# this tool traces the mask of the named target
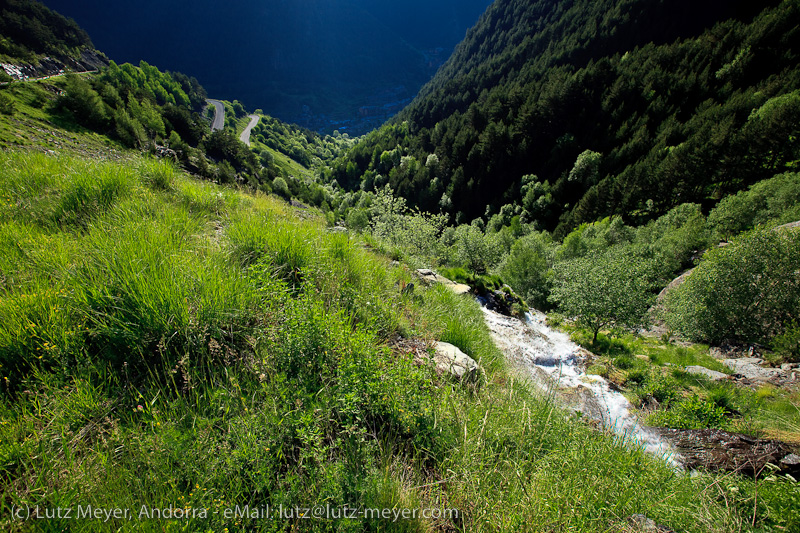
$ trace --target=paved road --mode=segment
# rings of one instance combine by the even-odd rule
[[[252,114],[248,115],[251,120],[240,136],[240,140],[246,144],[246,145],[250,146],[250,135],[251,131],[255,126],[258,122],[260,117],[257,115]]]
[[[215,116],[211,128],[212,131],[222,130],[224,127],[225,115],[224,106],[222,102],[218,100],[208,99],[206,101],[211,104],[215,107]]]

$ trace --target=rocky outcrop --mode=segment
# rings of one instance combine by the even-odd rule
[[[459,381],[469,383],[479,384],[483,382],[484,378],[484,371],[476,361],[464,353],[454,345],[443,342],[436,342],[434,346],[435,352],[433,358],[438,373],[443,374],[448,374]]]
[[[800,228],[800,221],[797,221],[785,224],[775,227],[774,230],[784,230],[795,229]]]
[[[427,285],[441,284],[450,290],[457,294],[465,294],[470,292],[471,288],[467,285],[456,283],[440,275],[429,269],[418,269],[416,273],[420,280],[424,282]]]
[[[784,473],[797,477],[800,473],[800,459],[789,445],[780,441],[761,439],[715,429],[689,430],[685,429],[653,428],[651,429],[674,445],[680,455],[680,462],[688,469],[704,469],[712,471],[729,471],[751,476],[756,476],[769,469],[768,463]]]
[[[69,71],[79,72],[94,71],[108,65],[108,60],[102,53],[95,50],[83,50],[79,58],[63,57],[56,58],[48,57],[42,57],[37,65],[26,63],[18,64],[4,63],[0,64],[7,74],[16,80],[22,80],[30,78],[38,78],[59,75]]]
[[[718,381],[728,379],[729,377],[727,374],[709,369],[705,367],[697,365],[694,365],[685,367],[686,372],[697,375],[703,376],[713,381]]]
[[[781,375],[782,370],[778,368],[771,368],[760,366],[764,362],[761,358],[745,357],[747,358],[730,359],[726,359],[722,361],[726,366],[732,369],[735,373],[755,381],[769,381]]]
[[[488,290],[477,297],[482,305],[488,309],[507,316],[515,316],[514,304],[519,305],[518,309],[523,309],[519,313],[519,318],[527,309],[525,303],[517,296],[513,292],[507,285],[504,285],[503,290]]]

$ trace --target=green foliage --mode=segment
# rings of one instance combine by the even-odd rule
[[[75,22],[49,9],[39,2],[28,0],[7,0],[3,3],[0,21],[0,54],[29,62],[35,62],[38,54],[67,57],[79,56],[79,50],[93,48],[90,38]]]
[[[648,424],[685,429],[696,429],[711,428],[726,429],[728,425],[725,409],[708,400],[702,399],[695,395],[690,398],[684,399],[668,410],[660,410],[653,413],[648,419]]]
[[[103,101],[100,96],[89,83],[79,76],[74,74],[70,74],[65,77],[66,82],[64,92],[57,101],[56,106],[71,113],[77,122],[91,128],[103,128],[107,125],[108,113]]]
[[[371,208],[371,228],[374,235],[392,246],[400,246],[408,250],[412,254],[428,260],[440,258],[443,252],[439,240],[447,218],[443,215],[435,215],[409,210],[404,199],[393,195],[392,190],[388,187],[378,191]]]
[[[256,172],[260,166],[253,152],[231,132],[224,130],[219,130],[211,133],[204,141],[204,145],[206,152],[209,156],[227,161],[238,171],[245,171]]]
[[[454,247],[452,260],[457,264],[461,265],[470,270],[477,273],[486,273],[499,262],[501,251],[491,244],[487,239],[484,232],[474,226],[464,224],[457,227],[454,234]]]
[[[515,241],[509,253],[504,259],[497,269],[505,281],[530,305],[541,310],[546,310],[550,306],[548,299],[550,292],[550,269],[553,258],[555,246],[548,234],[544,233],[532,233]]]
[[[585,150],[576,159],[574,167],[570,171],[568,177],[568,182],[577,182],[582,185],[593,185],[598,179],[599,168],[602,157],[600,153],[589,150]]]
[[[2,506],[72,507],[76,501],[99,508],[207,508],[205,517],[186,518],[180,526],[195,530],[306,528],[307,520],[266,521],[246,516],[229,521],[223,510],[248,503],[252,509],[311,502],[362,508],[455,508],[461,512],[459,519],[392,521],[335,520],[315,523],[323,530],[473,530],[503,521],[514,531],[532,524],[556,524],[577,532],[626,528],[625,517],[638,511],[681,531],[704,532],[710,522],[727,531],[756,521],[752,528],[792,525],[791,502],[782,481],[764,481],[759,490],[760,508],[727,506],[703,488],[719,486],[728,502],[752,499],[755,488],[726,488],[739,477],[678,474],[658,459],[573,419],[507,371],[476,302],[439,286],[405,295],[397,287],[412,280],[406,266],[392,267],[346,235],[329,233],[320,220],[296,218],[284,202],[196,181],[162,163],[141,160],[101,163],[34,153],[0,153],[0,471]],[[433,338],[452,342],[481,363],[488,377],[481,389],[456,386],[434,372],[423,347]],[[91,527],[100,531],[134,531],[142,528],[171,529],[176,522],[167,519],[139,520],[95,521]],[[76,226],[54,223],[53,212],[81,187],[90,201],[75,203],[86,223]],[[0,525],[12,530],[19,525],[3,512]],[[47,527],[74,528],[74,522],[53,520]],[[125,186],[108,197],[113,181]]]
[[[758,229],[735,238],[728,246],[711,250],[697,268],[683,284],[668,293],[666,300],[666,321],[669,327],[691,338],[715,342],[729,340],[769,344],[774,337],[785,332],[800,303],[800,282],[797,275],[800,270],[800,233],[790,230],[776,231],[765,229]]]
[[[523,223],[534,222],[561,238],[580,224],[619,214],[638,224],[655,218],[684,203],[707,204],[710,198],[720,198],[779,173],[794,170],[800,157],[798,43],[794,30],[797,6],[792,2],[722,3],[701,10],[689,0],[665,3],[630,0],[578,1],[571,4],[541,1],[502,0],[494,3],[446,63],[406,109],[382,128],[365,136],[334,164],[333,177],[345,187],[355,189],[370,171],[388,177],[388,184],[411,205],[430,212],[440,208],[464,222],[497,214],[503,206],[515,204],[524,209]],[[426,161],[429,154],[437,155],[436,166],[399,169],[400,157]]]
[[[660,266],[660,274],[670,280],[674,274],[691,265],[691,261],[694,256],[709,246],[710,240],[708,225],[698,204],[681,204],[656,220],[637,228],[634,244],[656,258]]]
[[[642,375],[634,375],[634,382],[639,381],[640,383],[636,389],[638,396],[644,399],[653,398],[662,406],[667,407],[675,401],[678,397],[678,384],[673,378],[657,372],[647,372]]]
[[[281,177],[278,177],[273,180],[272,187],[273,192],[285,198],[289,198],[290,194],[288,186],[285,180]]]
[[[368,228],[369,224],[369,220],[367,212],[362,209],[353,209],[348,212],[345,222],[348,228],[355,231],[360,232]]]
[[[784,361],[797,363],[800,362],[800,325],[796,320],[789,325],[786,326],[785,331],[774,338],[772,344],[773,348],[781,357]]]
[[[557,263],[554,267],[553,286],[550,299],[558,305],[560,311],[576,319],[578,323],[592,329],[594,343],[601,328],[609,327],[638,328],[646,322],[646,312],[653,299],[652,293],[654,265],[650,262],[635,256],[623,248],[613,248],[603,254],[594,254]]]
[[[15,110],[15,103],[13,99],[9,96],[2,92],[0,92],[0,114],[13,115]]]
[[[138,167],[142,182],[147,186],[156,191],[173,191],[175,188],[175,170],[173,165],[167,161],[146,160]]]
[[[727,240],[741,232],[752,229],[760,224],[773,223],[781,224],[800,220],[800,173],[785,173],[760,182],[753,185],[747,190],[725,198],[709,213],[708,222],[713,229],[715,238],[722,240]]]

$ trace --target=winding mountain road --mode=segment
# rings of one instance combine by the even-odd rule
[[[258,122],[260,117],[257,115],[251,114],[247,116],[251,119],[251,120],[240,136],[240,140],[246,144],[246,145],[250,146],[250,135],[251,131],[255,126]]]
[[[215,116],[211,128],[212,132],[215,131],[222,130],[224,126],[225,116],[224,106],[222,102],[218,100],[208,99],[206,101],[211,104],[215,107]]]

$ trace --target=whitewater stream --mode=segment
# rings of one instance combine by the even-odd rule
[[[587,352],[570,340],[567,334],[549,328],[545,322],[545,315],[535,310],[526,314],[526,322],[499,314],[484,307],[485,320],[497,345],[511,361],[528,373],[535,384],[547,392],[556,391],[559,398],[565,401],[568,406],[597,421],[621,435],[629,442],[634,441],[647,451],[675,465],[675,454],[670,445],[642,426],[632,411],[632,405],[621,393],[612,389],[607,381],[600,376],[586,374],[585,367]]]

